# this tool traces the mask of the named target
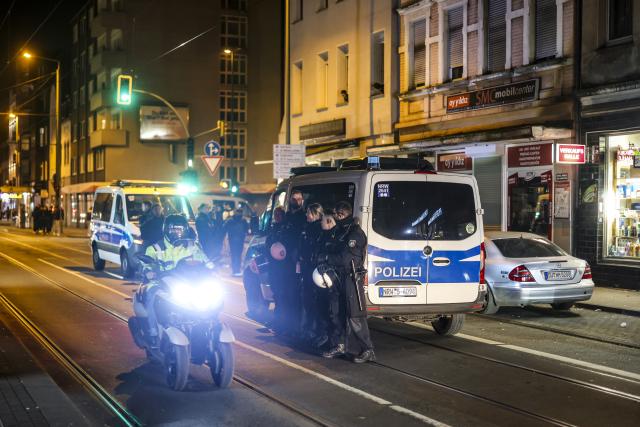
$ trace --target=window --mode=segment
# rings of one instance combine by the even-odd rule
[[[78,41],[78,28],[77,24],[74,24],[73,27],[73,43],[77,43]]]
[[[221,166],[219,176],[221,180],[230,180],[235,181],[241,184],[246,182],[246,172],[244,166]]]
[[[76,158],[72,157],[71,160],[71,168],[70,166],[71,171],[71,175],[75,176],[77,174],[76,165]]]
[[[104,33],[98,37],[97,42],[98,52],[103,52],[101,51],[107,50],[107,35],[108,34]]]
[[[537,0],[535,8],[535,59],[540,60],[550,58],[556,56],[556,17],[557,11],[556,4],[556,0]]]
[[[381,32],[374,33],[372,37],[371,82],[371,95],[374,96],[384,94],[385,71],[384,68],[384,53],[385,49],[384,40],[384,31],[379,31]]]
[[[246,149],[247,145],[246,141],[247,137],[247,133],[246,129],[227,129],[224,137],[223,138],[222,151],[221,155],[228,159],[239,159],[244,160],[246,155]]]
[[[124,217],[124,208],[121,194],[116,197],[115,211],[114,214],[114,223],[122,225],[124,225],[125,222]]]
[[[302,60],[293,64],[292,68],[291,77],[291,113],[294,115],[302,114],[303,110],[302,95],[303,81],[302,83],[303,75],[303,65]]]
[[[79,136],[80,138],[84,138],[86,135],[86,122],[87,121],[83,120],[79,123]]]
[[[107,110],[105,109],[101,109],[97,114],[97,121],[96,125],[98,129],[98,130],[102,130],[107,129]]]
[[[123,48],[123,34],[122,30],[118,29],[115,29],[111,30],[111,50],[122,50]]]
[[[79,69],[78,62],[77,58],[74,58],[72,62],[72,68],[74,77],[78,78]]]
[[[98,220],[107,222],[110,221],[113,201],[113,196],[109,193],[98,193],[95,198],[92,215],[92,220]]]
[[[545,238],[540,237],[538,238],[508,238],[492,240],[502,255],[507,258],[532,258],[543,257],[564,256],[568,255],[563,250]]]
[[[221,0],[221,9],[225,9],[239,11],[247,11],[247,0]]]
[[[107,4],[107,0],[98,0],[98,10],[101,11],[107,11],[108,9]]]
[[[372,226],[375,232],[387,238],[395,240],[462,240],[477,232],[475,198],[471,185],[446,182],[404,181],[377,182],[374,191]],[[429,194],[429,197],[415,198],[415,194]]]
[[[121,110],[117,109],[112,109],[111,112],[111,119],[110,128],[113,129],[122,129],[122,114]]]
[[[78,95],[77,91],[74,91],[72,96],[72,100],[73,108],[76,109],[78,108]]]
[[[105,165],[104,160],[104,149],[102,148],[98,148],[100,149],[95,150],[94,154],[95,160],[95,170],[103,170]]]
[[[82,52],[80,56],[79,62],[80,72],[83,76],[86,70],[86,56],[85,52]]]
[[[85,103],[85,89],[83,85],[79,90],[79,105],[84,105]]]
[[[102,90],[106,89],[107,85],[107,76],[105,71],[101,71],[97,76],[97,88],[98,90]]]
[[[632,36],[633,24],[633,19],[632,0],[608,0],[608,39],[609,41],[630,39]]]
[[[119,11],[123,10],[122,0],[112,0],[112,10],[117,11]]]
[[[337,68],[337,105],[343,105],[349,103],[349,47],[346,43],[345,45],[338,47],[336,56]]]
[[[353,203],[355,196],[355,191],[356,187],[354,183],[346,182],[337,183],[310,185],[295,187],[291,191],[302,191],[305,207],[317,202],[322,206],[325,213],[332,212],[336,204],[341,201],[349,202],[353,209]]]
[[[93,153],[89,153],[87,156],[86,163],[87,161],[87,171],[88,173],[93,172],[94,168],[93,155]]]
[[[134,194],[133,194],[127,194],[125,199],[127,214],[129,221],[138,221],[143,214],[142,207],[144,202],[151,202],[151,204],[159,204],[163,209],[165,215],[177,214],[182,215],[189,220],[194,220],[194,215],[191,206],[188,200],[185,196],[173,195]]]
[[[220,103],[219,116],[220,120],[246,123],[247,107],[247,95],[246,91],[234,91],[224,90],[220,92]]]
[[[231,64],[231,59],[230,55],[222,54],[220,60],[220,83],[228,85],[247,85],[247,56],[243,54],[233,54],[233,64]]]
[[[78,173],[81,174],[85,173],[85,156],[81,154],[79,157],[79,169]]]
[[[122,74],[122,68],[112,68],[110,74],[110,82],[111,86],[109,87],[116,88],[117,86],[117,80],[119,75]]]
[[[487,38],[486,36],[487,45],[486,49],[487,55],[487,71],[494,72],[504,70],[506,59],[506,6],[507,0],[488,0],[488,13]]]
[[[318,6],[317,11],[321,11],[327,9],[328,7],[328,0],[317,0],[318,2]]]
[[[329,53],[325,52],[318,55],[317,60],[316,94],[316,108],[321,109],[327,108],[328,102],[328,54]]]
[[[290,7],[291,7],[291,15],[292,23],[294,23],[302,20],[303,18],[303,1],[305,0],[293,0]]]
[[[463,77],[463,7],[459,7],[448,10],[447,14],[447,47],[448,75],[449,79],[458,79]]]
[[[90,99],[91,97],[95,91],[95,81],[94,79],[90,79],[88,83],[88,95]]]
[[[45,137],[45,129],[44,127],[40,127],[39,130],[39,147],[44,147],[46,138]]]
[[[237,16],[223,15],[221,18],[221,46],[226,47],[238,47],[245,48],[247,45],[247,18],[243,16]]]
[[[425,46],[426,30],[426,20],[423,19],[412,23],[413,62],[413,87],[425,86],[426,66],[426,50]]]

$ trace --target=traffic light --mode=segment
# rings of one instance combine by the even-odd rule
[[[199,183],[197,170],[193,169],[188,169],[180,173],[181,178],[178,184],[178,189],[181,193],[185,194],[197,192]]]
[[[117,82],[117,104],[122,105],[130,105],[132,101],[132,95],[133,87],[132,76],[128,75],[119,75]]]
[[[238,194],[240,187],[238,183],[234,181],[231,181],[229,187],[229,192],[231,196],[234,196]]]
[[[193,168],[194,150],[194,139],[190,137],[187,140],[186,146],[187,164],[189,168]]]
[[[217,126],[219,129],[219,134],[222,138],[225,134],[225,122],[222,120],[218,120],[217,122]]]

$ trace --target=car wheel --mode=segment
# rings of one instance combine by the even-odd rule
[[[496,304],[494,296],[490,286],[488,284],[487,287],[487,291],[486,298],[485,303],[486,301],[485,308],[480,313],[485,314],[489,315],[494,314],[498,311],[500,307]]]
[[[454,314],[447,316],[442,316],[435,320],[431,322],[434,329],[439,335],[446,336],[451,336],[457,334],[462,328],[464,323],[465,315],[463,314]]]
[[[551,306],[553,309],[558,310],[566,311],[571,309],[573,307],[574,303],[572,302],[565,302],[561,303],[552,303]]]
[[[92,258],[94,270],[98,271],[102,271],[104,269],[105,265],[105,260],[104,260],[100,258],[98,250],[95,244],[93,245],[92,246]]]
[[[129,278],[133,276],[135,272],[133,266],[132,266],[130,261],[126,250],[122,249],[120,253],[121,273],[124,278]]]

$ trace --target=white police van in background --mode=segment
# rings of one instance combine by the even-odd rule
[[[369,315],[400,320],[429,320],[440,335],[453,335],[462,328],[465,312],[481,311],[485,303],[483,226],[482,212],[476,180],[473,176],[434,172],[431,164],[419,159],[370,158],[346,160],[340,168],[306,167],[292,169],[293,176],[278,185],[261,220],[261,229],[266,234],[271,226],[273,209],[280,207],[286,210],[291,192],[297,190],[302,192],[306,206],[312,203],[320,203],[326,212],[332,210],[338,201],[348,201],[368,238],[367,259],[367,311]],[[247,255],[244,281],[248,296],[261,294],[263,300],[253,304],[267,306],[270,295],[266,262],[268,258],[264,237],[257,237],[251,242]]]
[[[163,208],[165,216],[171,214],[182,214],[190,221],[194,220],[193,212],[186,194],[177,187],[176,183],[147,181],[121,180],[113,182],[110,186],[99,187],[95,193],[90,229],[91,233],[90,242],[94,269],[100,271],[104,269],[106,261],[120,265],[122,275],[127,278],[132,277],[135,273],[138,262],[135,255],[142,245],[139,224],[139,219],[142,214],[142,203],[148,200],[152,204],[160,204]]]

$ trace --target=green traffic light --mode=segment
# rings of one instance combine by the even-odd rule
[[[237,185],[233,185],[231,188],[231,193],[235,193],[234,194],[238,192],[238,187]]]
[[[128,75],[119,75],[117,82],[117,104],[124,105],[130,105],[132,100],[132,93],[133,87],[132,76]]]

